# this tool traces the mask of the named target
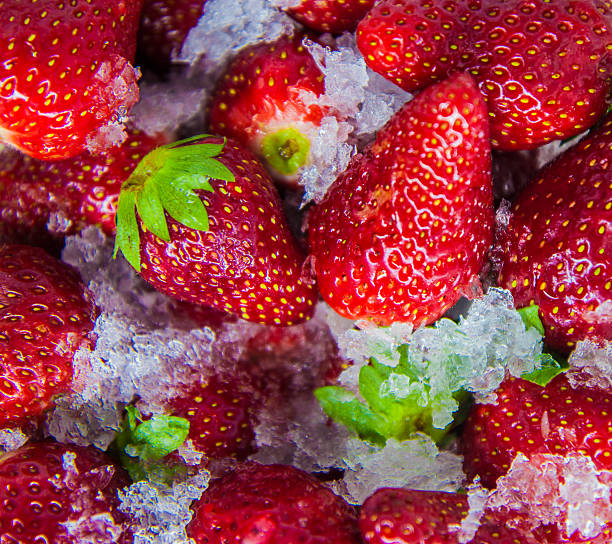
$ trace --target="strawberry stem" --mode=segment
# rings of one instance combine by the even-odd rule
[[[298,169],[306,163],[310,148],[310,142],[304,135],[294,128],[287,128],[268,135],[263,139],[262,146],[262,153],[269,165],[282,175],[292,175],[296,173]]]

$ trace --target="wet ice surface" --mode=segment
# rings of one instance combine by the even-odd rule
[[[7,428],[5,429],[0,429],[0,453],[12,451],[17,449],[24,445],[28,441],[28,437],[20,428]]]
[[[583,386],[590,387],[597,387],[606,390],[612,390],[612,342],[604,342],[596,344],[588,340],[577,342],[576,348],[569,358],[570,369],[567,373],[568,380],[573,387]]]
[[[194,542],[186,536],[185,527],[192,518],[192,512],[189,507],[194,500],[198,500],[208,485],[210,474],[205,470],[200,470],[197,474],[191,477],[184,482],[176,484],[172,487],[156,483],[143,481],[135,483],[118,493],[121,501],[120,510],[130,516],[137,523],[134,532],[134,544],[186,544]]]

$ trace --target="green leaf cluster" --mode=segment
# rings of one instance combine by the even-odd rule
[[[146,155],[123,185],[119,197],[116,216],[117,232],[115,244],[115,257],[120,250],[135,270],[140,271],[140,237],[137,214],[145,227],[162,240],[169,242],[170,238],[166,217],[166,213],[179,223],[189,228],[205,231],[209,229],[208,211],[195,190],[214,191],[210,179],[234,182],[236,177],[227,167],[216,158],[223,150],[225,144],[205,143],[194,143],[210,137],[206,135],[200,135],[157,148]]]
[[[156,415],[147,420],[143,419],[138,409],[128,405],[122,429],[116,438],[115,443],[122,464],[127,470],[134,481],[149,479],[161,480],[167,483],[174,481],[182,467],[169,467],[159,462],[167,455],[177,450],[187,439],[190,425],[188,420],[179,417],[164,415]]]

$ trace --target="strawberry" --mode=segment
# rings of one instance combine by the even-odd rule
[[[479,475],[484,486],[494,487],[496,480],[507,472],[513,460],[520,452],[528,458],[538,453],[565,455],[579,453],[591,457],[598,469],[612,470],[612,430],[609,413],[612,393],[595,387],[583,386],[571,387],[566,374],[560,374],[544,387],[525,380],[508,377],[496,391],[497,400],[495,404],[475,404],[466,421],[462,437],[465,470],[470,478]]]
[[[341,315],[352,318],[370,318],[382,325],[397,321],[409,322],[417,326],[433,322],[455,303],[477,277],[492,238],[493,212],[490,155],[485,104],[471,76],[459,74],[430,88],[400,110],[377,135],[375,142],[361,154],[354,156],[346,170],[332,185],[310,218],[310,244],[320,290],[325,300]]]
[[[120,249],[141,276],[158,290],[178,299],[211,306],[237,315],[246,320],[276,325],[289,325],[311,318],[317,291],[304,269],[304,257],[290,234],[277,193],[261,164],[252,154],[235,143],[221,138],[199,136],[158,148],[147,155],[124,184],[118,201],[116,251]]]
[[[323,76],[311,55],[302,44],[303,35],[285,36],[272,43],[264,43],[245,48],[232,62],[220,79],[208,106],[210,130],[232,138],[249,148],[261,159],[275,178],[291,185],[297,182],[300,168],[309,162],[310,139],[317,133],[326,109],[317,104],[316,100],[324,91]]]
[[[163,71],[167,69],[174,58],[180,53],[182,45],[189,31],[195,26],[202,15],[206,0],[144,0],[139,29],[137,56],[143,63],[157,71]]]
[[[89,225],[98,225],[109,235],[114,234],[116,205],[121,185],[133,171],[140,160],[155,147],[168,141],[161,135],[150,136],[138,130],[130,130],[127,140],[120,145],[111,148],[106,155],[93,155],[86,151],[74,157],[54,162],[31,158],[16,150],[6,149],[0,153],[0,237],[9,240],[31,240],[43,237],[48,228],[54,230],[51,235],[69,235]],[[52,215],[60,216],[64,222],[60,225],[47,225]]]
[[[581,132],[595,123],[605,111],[612,72],[609,51],[612,47],[612,3],[608,0],[557,0],[553,2],[546,0],[484,0],[476,2],[469,0],[384,0],[375,6],[361,22],[357,30],[358,46],[370,68],[407,90],[413,91],[440,79],[455,71],[467,71],[475,77],[488,105],[493,147],[507,150],[531,148],[552,140],[563,139]]]
[[[366,499],[360,512],[359,525],[365,544],[458,544],[463,541],[472,544],[524,544],[542,542],[529,533],[524,533],[515,528],[513,516],[493,511],[485,511],[475,535],[469,540],[460,540],[461,534],[458,530],[463,519],[467,517],[469,510],[468,497],[462,494],[437,491],[425,491],[405,489],[382,488]]]
[[[570,351],[577,341],[587,338],[596,341],[604,339],[612,340],[612,262],[610,241],[612,233],[612,187],[610,183],[609,166],[612,159],[612,115],[608,115],[600,127],[588,137],[562,155],[554,162],[541,171],[515,202],[507,229],[501,233],[497,254],[500,262],[499,284],[511,291],[518,307],[536,304],[546,332],[545,340],[550,346],[561,351]]]
[[[240,389],[237,382],[231,377],[222,377],[215,374],[171,401],[169,408],[173,416],[184,418],[189,422],[189,431],[188,438],[192,440],[195,449],[202,452],[209,458],[232,457],[243,459],[254,451],[253,444],[255,436],[252,412],[253,398],[251,394]]]
[[[88,137],[93,137],[99,129],[112,122],[120,120],[138,100],[137,74],[130,64],[134,57],[138,20],[143,0],[107,2],[102,0],[73,0],[69,2],[58,2],[54,0],[40,0],[35,3],[18,0],[6,0],[0,4],[0,17],[4,22],[0,45],[0,138],[31,156],[50,160],[67,158],[83,151]]]
[[[21,544],[45,542],[51,543],[74,544],[89,542],[107,544],[131,542],[129,522],[118,509],[119,503],[117,490],[130,484],[127,474],[104,454],[92,447],[68,445],[52,442],[40,442],[29,444],[0,458],[0,502],[3,506],[0,510],[0,532],[3,542]]]
[[[290,466],[249,463],[238,468],[228,475],[212,482],[199,501],[193,506],[194,516],[187,528],[187,533],[197,544],[261,542],[291,544],[359,544],[356,515],[353,508],[310,475]]]
[[[327,32],[340,33],[344,31],[353,31],[359,22],[374,4],[375,0],[303,0],[285,11],[292,17],[307,27],[319,32]]]
[[[79,347],[91,345],[88,335],[92,331],[97,312],[77,272],[67,265],[46,254],[43,250],[34,247],[2,245],[0,252],[0,426],[19,425],[28,418],[37,417],[52,404],[53,397],[69,391],[73,376],[72,359]]]

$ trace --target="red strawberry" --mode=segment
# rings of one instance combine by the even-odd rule
[[[119,146],[114,147],[105,155],[92,156],[89,152],[84,152],[72,158],[54,162],[31,158],[15,150],[6,149],[0,153],[0,238],[20,241],[38,239],[46,233],[50,216],[58,213],[67,223],[51,227],[53,236],[71,234],[89,225],[99,225],[109,236],[115,232],[115,219],[116,205],[121,185],[129,176],[139,162],[150,150],[169,140],[161,135],[149,136],[138,130],[130,130],[127,140]]]
[[[21,544],[47,543],[78,544],[89,542],[108,544],[131,542],[128,519],[118,510],[119,501],[116,490],[130,484],[127,474],[102,453],[94,448],[46,442],[28,444],[20,449],[0,457],[0,532],[3,542]]]
[[[364,502],[360,515],[359,524],[365,544],[459,544],[461,535],[458,529],[462,521],[469,513],[468,496],[459,494],[437,491],[425,491],[402,489],[384,488],[378,490]],[[471,544],[535,544],[539,542],[532,534],[521,532],[512,525],[515,521],[511,515],[493,511],[485,511],[475,536],[467,542]]]
[[[601,127],[590,136],[572,148],[543,170],[538,176],[521,194],[512,208],[512,215],[507,229],[502,233],[497,253],[501,262],[498,284],[512,291],[517,307],[536,304],[546,331],[546,341],[550,346],[562,351],[570,351],[578,340],[589,338],[596,341],[603,339],[612,340],[612,189],[609,170],[612,159],[612,115],[608,115]]]
[[[230,377],[213,375],[202,384],[197,385],[171,401],[169,408],[173,416],[185,418],[190,423],[188,438],[192,440],[195,449],[212,458],[231,457],[242,459],[254,451],[253,442],[255,437],[253,415],[253,396],[247,392],[239,389],[237,382]]]
[[[338,313],[351,318],[371,318],[380,325],[402,320],[417,325],[433,322],[458,300],[476,278],[485,258],[492,236],[493,215],[490,155],[485,105],[474,81],[468,75],[456,75],[446,81],[431,87],[399,111],[378,134],[376,140],[363,154],[355,156],[344,173],[336,180],[310,218],[310,243],[320,290],[324,298]]]
[[[359,22],[366,14],[371,7],[375,4],[375,0],[303,0],[296,5],[286,10],[289,15],[307,27],[320,32],[328,32],[339,33],[345,31],[353,31]]]
[[[522,453],[528,458],[537,453],[565,455],[578,452],[591,457],[598,469],[612,470],[612,429],[610,417],[611,392],[591,387],[581,386],[574,388],[570,385],[566,374],[561,374],[544,387],[524,380],[510,377],[496,391],[497,400],[495,404],[475,404],[465,423],[463,439],[464,469],[470,478],[479,475],[484,486],[494,487],[497,479],[506,473],[517,454]]]
[[[116,245],[141,275],[159,291],[182,300],[208,305],[238,315],[246,320],[276,325],[289,325],[311,318],[317,292],[304,267],[304,257],[290,234],[277,193],[263,167],[251,153],[236,144],[217,137],[196,137],[191,139],[160,147],[146,156],[123,186],[118,203]]]
[[[202,15],[206,0],[144,0],[139,30],[137,55],[148,66],[157,70],[166,70],[174,58],[180,53],[182,45],[189,31],[195,26]]]
[[[69,2],[58,2],[54,0],[40,0],[35,3],[18,0],[6,0],[0,4],[0,18],[4,23],[0,46],[0,138],[34,157],[45,159],[60,159],[72,156],[84,150],[87,138],[92,136],[102,127],[126,114],[138,99],[137,75],[130,64],[134,57],[138,20],[143,0],[121,0],[110,3],[102,0],[73,0]]]
[[[187,534],[199,544],[234,544],[250,542],[293,544],[359,544],[356,515],[352,507],[311,476],[291,466],[279,465],[262,465],[250,463],[222,478],[212,482],[201,498],[194,506],[194,518],[187,528]]]
[[[370,67],[408,91],[416,90],[457,70],[466,70],[474,76],[488,104],[493,146],[504,149],[532,148],[550,140],[563,139],[581,132],[593,124],[605,112],[612,71],[609,51],[612,47],[612,3],[608,0],[557,0],[553,2],[546,0],[484,0],[476,2],[469,0],[383,0],[372,9],[359,25],[357,32],[358,46]]]
[[[52,404],[53,397],[69,391],[73,375],[72,360],[75,353],[82,345],[89,345],[88,335],[93,328],[97,310],[89,298],[77,272],[67,265],[46,254],[43,250],[34,247],[0,245],[0,426],[19,425],[28,418],[38,416]]]
[[[289,183],[295,183],[298,178],[298,169],[309,162],[310,140],[318,131],[325,109],[317,104],[316,100],[324,91],[323,75],[310,54],[302,44],[302,34],[294,37],[283,37],[275,42],[260,44],[246,48],[235,58],[221,78],[209,105],[209,122],[211,131],[233,138],[250,149],[262,159],[274,177]]]

